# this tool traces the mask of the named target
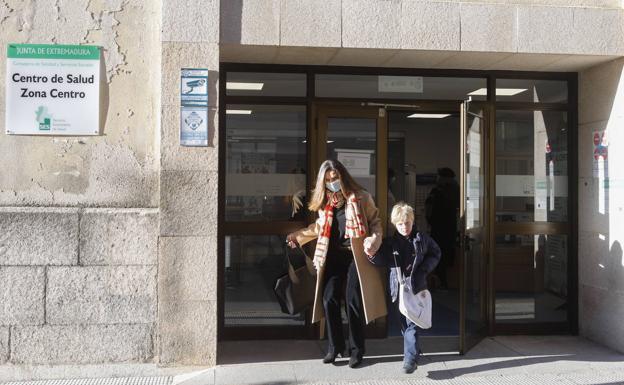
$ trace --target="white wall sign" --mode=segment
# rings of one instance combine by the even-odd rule
[[[423,93],[423,77],[405,76],[378,76],[378,91],[381,92],[413,93]]]
[[[352,176],[367,176],[371,175],[371,156],[373,152],[372,150],[343,149],[337,148],[335,151],[337,155],[337,160],[341,162],[347,169]]]
[[[180,131],[180,144],[184,146],[208,146],[208,69],[183,68],[181,71],[180,96],[181,94]]]
[[[64,45],[10,44],[7,48],[6,101],[5,128],[7,134],[38,135],[97,135],[99,131],[100,75],[100,48],[95,46]]]

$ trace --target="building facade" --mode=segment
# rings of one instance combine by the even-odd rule
[[[103,46],[102,133],[93,137],[38,137],[0,134],[0,249],[0,364],[30,364],[153,362],[164,365],[216,365],[218,342],[234,339],[319,338],[320,330],[305,316],[285,317],[267,292],[284,266],[283,236],[313,219],[302,207],[319,163],[328,156],[343,160],[375,197],[383,219],[394,200],[408,200],[423,220],[427,193],[435,184],[435,170],[451,167],[461,187],[460,235],[454,262],[446,267],[447,289],[438,293],[440,317],[453,321],[431,334],[429,349],[465,351],[485,335],[514,333],[577,334],[624,352],[624,264],[621,243],[624,239],[624,171],[619,171],[623,116],[624,12],[620,0],[535,1],[301,0],[78,1],[64,2],[14,0],[0,4],[2,43],[89,44]],[[180,146],[180,75],[183,68],[208,69],[208,147]],[[368,328],[372,338],[392,335],[391,320],[380,320]],[[0,90],[2,116],[5,112],[5,81]],[[0,67],[7,73],[4,55]]]

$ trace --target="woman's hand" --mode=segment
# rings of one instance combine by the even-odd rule
[[[298,245],[296,238],[294,234],[295,233],[291,233],[287,235],[286,239],[286,243],[287,243],[289,247],[293,248],[293,249],[297,247]]]
[[[315,257],[314,259],[313,257],[313,264],[317,272],[320,270],[322,266],[321,265],[320,259]]]
[[[370,236],[366,238],[365,238],[363,242],[364,248],[365,253],[369,256],[374,256],[377,251],[378,251],[378,247],[375,247],[374,243],[374,237]]]

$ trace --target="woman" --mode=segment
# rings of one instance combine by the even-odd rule
[[[304,244],[312,240],[317,239],[313,262],[317,270],[317,280],[312,322],[321,321],[325,316],[327,320],[328,348],[323,363],[333,363],[338,354],[345,356],[345,341],[343,336],[340,306],[341,302],[343,284],[346,280],[345,301],[349,327],[349,366],[355,368],[361,363],[365,348],[364,343],[364,324],[387,314],[383,282],[383,271],[369,263],[367,255],[374,255],[382,242],[382,229],[378,211],[372,198],[352,177],[340,162],[333,160],[327,160],[321,165],[308,209],[318,212],[318,220],[308,227],[287,235],[287,241],[291,247]]]

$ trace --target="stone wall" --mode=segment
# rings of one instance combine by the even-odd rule
[[[579,234],[578,245],[579,275],[579,327],[582,335],[624,353],[624,325],[621,321],[624,316],[624,261],[622,252],[624,240],[624,170],[621,166],[624,162],[624,84],[623,80],[624,58],[596,67],[580,73],[579,98]],[[605,130],[608,138],[608,160],[604,164],[603,173],[599,172],[594,157],[593,132]]]
[[[150,362],[156,359],[158,228],[160,137],[160,45],[161,3],[148,0],[60,0],[2,0],[0,4],[0,40],[3,48],[9,43],[91,44],[103,47],[103,95],[100,107],[104,112],[102,135],[86,137],[52,137],[10,136],[5,134],[5,83],[0,81],[0,162],[5,165],[0,173],[0,332],[0,363],[20,364],[104,363],[115,362]],[[0,70],[6,72],[6,55],[0,55]]]
[[[163,5],[162,57],[162,95],[160,211],[159,266],[158,278],[159,360],[161,364],[188,364],[215,365],[217,341],[217,263],[218,153],[218,112],[219,43],[220,5],[218,0],[189,0],[181,8],[178,1],[164,0]],[[185,67],[209,69],[209,130],[208,147],[183,147],[179,145],[180,100],[179,93],[180,70]]]
[[[53,137],[7,136],[4,128],[5,82],[0,83],[0,162],[6,166],[0,174],[0,206],[158,207],[158,191],[160,83],[160,2],[148,0],[114,0],[100,1],[78,0],[1,0],[0,5],[0,39],[4,50],[7,43],[88,44],[102,46],[106,76],[103,80],[103,99],[100,107],[106,114],[102,135],[85,137]],[[6,54],[0,56],[0,71],[6,72]]]
[[[18,364],[105,363],[112,362],[144,362],[153,360],[156,317],[156,298],[158,209],[103,209],[2,207],[0,211],[0,297],[3,305],[0,309],[0,362]]]
[[[366,49],[477,52],[497,56],[501,61],[506,53],[547,54],[624,55],[624,12],[619,1],[563,0],[541,1],[530,0],[474,1],[424,1],[402,0],[375,1],[361,0],[221,0],[221,43],[235,50],[238,45],[261,46],[300,47],[299,51],[291,58],[293,64],[305,64],[319,55],[318,48]],[[340,52],[336,50],[329,55],[345,55],[344,65],[358,65],[358,52]],[[432,55],[423,51],[422,55]],[[288,61],[280,57],[280,62]],[[403,66],[410,66],[408,61]]]

